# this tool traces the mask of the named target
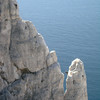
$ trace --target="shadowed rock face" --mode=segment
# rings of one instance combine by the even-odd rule
[[[19,13],[18,6],[16,0],[0,0],[0,100],[64,100],[65,97],[65,100],[86,100],[88,99],[84,97],[87,96],[86,83],[86,78],[83,66],[81,61],[79,60],[73,62],[68,73],[67,82],[67,91],[64,97],[64,91],[63,86],[64,76],[61,71],[60,66],[57,60],[56,52],[54,51],[49,52],[49,50],[42,36],[37,31],[32,22],[23,20],[19,17]],[[82,97],[82,99],[79,98]],[[78,92],[81,91],[80,93]]]
[[[64,77],[62,73],[61,74],[60,66],[57,61],[57,57],[55,51],[49,52],[49,50],[42,36],[38,33],[36,29],[30,21],[24,21],[19,17],[19,13],[18,6],[16,0],[0,0],[0,100],[63,100],[64,94],[63,83]]]
[[[70,67],[69,68],[68,75],[66,81],[66,85],[67,89],[64,96],[64,100],[88,100],[87,95],[87,90],[86,75],[84,69],[84,67],[83,62],[79,59],[75,59],[72,63]]]

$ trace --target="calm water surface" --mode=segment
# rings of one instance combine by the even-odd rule
[[[65,72],[66,68],[68,71],[68,68],[71,63],[71,61],[75,59],[76,58],[80,58],[84,63],[87,76],[88,92],[88,94],[89,100],[100,100],[100,0],[18,0],[20,10],[20,14],[23,19],[27,20],[31,20],[36,27],[38,31],[38,32],[42,34],[50,50],[54,50],[55,49],[60,63],[62,72]],[[64,81],[64,89],[66,85],[65,86],[66,83]],[[65,77],[66,79],[66,74]]]

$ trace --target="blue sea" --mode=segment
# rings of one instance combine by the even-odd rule
[[[84,63],[87,78],[88,96],[89,100],[100,100],[100,0],[17,0],[19,4],[20,13],[21,17],[25,20],[30,20],[36,27],[38,31],[38,32],[42,34],[50,50],[56,50],[57,56],[58,56],[58,60],[61,66],[61,69],[63,73],[68,69],[70,65],[72,60],[76,58],[80,58]],[[64,88],[66,88],[66,83],[64,80]],[[65,80],[66,78],[67,77],[65,73]]]

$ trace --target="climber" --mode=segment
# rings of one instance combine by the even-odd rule
[[[64,73],[68,74],[68,71],[67,71]]]

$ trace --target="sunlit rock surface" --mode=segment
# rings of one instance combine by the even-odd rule
[[[64,96],[64,100],[88,100],[87,94],[87,90],[86,75],[84,69],[84,67],[83,62],[79,59],[75,59],[72,63],[69,68],[68,75],[66,81],[66,85],[67,89]]]
[[[19,17],[19,13],[18,6],[16,0],[0,0],[0,100],[63,100],[64,94],[63,83],[64,77],[62,73],[61,72],[59,63],[57,61],[57,57],[55,51],[49,52],[49,50],[42,36],[37,31],[32,22],[23,20]]]
[[[37,31],[33,24],[29,21],[25,21],[20,18],[19,13],[18,6],[16,0],[0,0],[0,100],[87,100],[87,96],[86,77],[82,61],[78,59],[74,61],[73,62],[69,69],[67,80],[67,89],[64,96],[64,87],[63,89],[64,76],[61,71],[60,66],[57,60],[56,52],[52,51],[50,52],[42,36]]]

